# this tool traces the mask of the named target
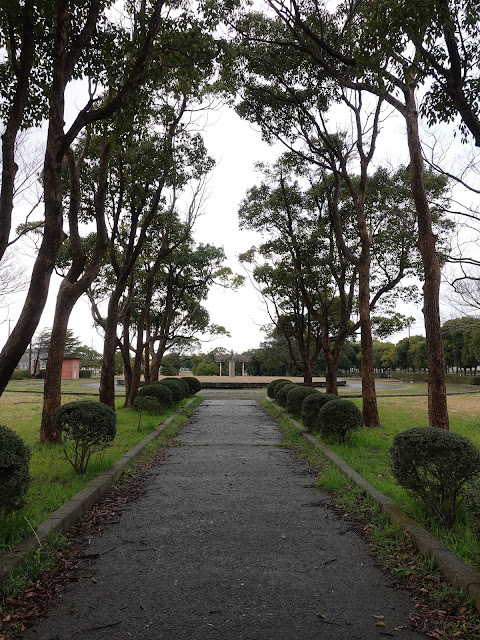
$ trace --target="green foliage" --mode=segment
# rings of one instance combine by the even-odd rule
[[[154,397],[160,407],[166,408],[170,406],[173,402],[173,395],[171,390],[168,385],[157,383],[152,383],[152,384],[141,387],[139,389],[137,397]]]
[[[16,510],[22,506],[23,502],[31,480],[29,472],[30,453],[30,447],[13,431],[4,425],[0,425],[0,512],[3,511],[7,512]]]
[[[285,382],[286,383],[290,381],[288,380],[280,378],[272,381],[267,385],[267,393],[268,397],[272,398],[276,398],[274,392],[277,385],[281,382]]]
[[[138,423],[137,428],[140,432],[142,414],[147,414],[152,415],[157,413],[161,413],[163,409],[159,401],[152,395],[145,395],[141,396],[139,395],[134,399],[133,406],[139,413],[139,419]]]
[[[180,383],[178,379],[167,378],[162,380],[155,384],[162,385],[166,386],[170,391],[172,395],[174,404],[178,402],[185,396],[184,390],[184,386]]]
[[[197,356],[192,359],[194,362],[192,371],[195,375],[200,376],[219,376],[219,364],[212,362],[206,362],[198,361]]]
[[[276,400],[278,395],[278,394],[283,386],[284,386],[288,384],[292,384],[290,380],[280,380],[276,385],[274,389],[274,396]]]
[[[433,427],[414,427],[395,436],[391,450],[392,462],[392,472],[396,480],[405,490],[416,498],[422,500],[427,510],[434,514],[438,520],[448,526],[453,525],[466,483],[480,475],[480,451],[466,438],[458,434]]]
[[[177,373],[175,368],[172,363],[168,362],[165,361],[165,358],[162,359],[161,371],[162,375],[172,376],[176,374]]]
[[[80,369],[79,374],[79,378],[85,379],[93,377],[92,376],[92,371],[89,369]]]
[[[316,395],[312,394],[305,397],[302,404],[301,415],[304,427],[310,431],[316,430],[317,426],[318,415],[322,407],[329,401],[338,399],[337,395],[317,392]]]
[[[363,419],[362,414],[358,407],[351,401],[337,398],[328,402],[323,406],[318,415],[317,426],[322,437],[326,440],[330,440],[338,442],[345,442],[346,434],[350,431],[359,429],[363,424]]]
[[[281,406],[286,408],[287,404],[288,393],[297,386],[293,383],[289,382],[286,384],[281,386],[281,387],[276,395],[276,402]],[[279,384],[276,388],[278,389]]]
[[[179,383],[182,388],[183,392],[183,397],[188,397],[190,394],[190,387],[186,381],[182,378],[175,378],[171,377],[173,378],[163,378],[162,382],[166,380],[172,380],[178,383]]]
[[[478,475],[473,481],[467,485],[464,491],[465,501],[465,506],[467,513],[470,528],[476,537],[480,540],[480,478]]]
[[[69,402],[55,410],[52,419],[54,428],[62,434],[65,455],[77,473],[85,473],[90,458],[93,452],[105,449],[111,441],[115,439],[117,421],[115,412],[109,407],[104,404],[93,401]]]
[[[160,403],[155,396],[151,395],[138,395],[135,399],[133,403],[134,408],[140,413],[148,413],[150,414],[159,413],[162,411],[162,407]]]
[[[300,416],[304,399],[310,395],[317,394],[319,393],[312,387],[301,386],[297,386],[290,390],[287,396],[287,409],[291,414]]]
[[[29,375],[27,370],[15,370],[12,374],[10,379],[13,380],[21,380],[28,379]]]
[[[190,390],[189,396],[193,396],[200,391],[202,387],[200,381],[196,378],[192,376],[189,376],[182,378],[188,385]]]

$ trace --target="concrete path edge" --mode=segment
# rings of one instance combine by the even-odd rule
[[[112,466],[92,481],[84,488],[42,522],[31,536],[22,541],[13,549],[1,558],[0,573],[0,588],[6,580],[22,563],[26,554],[42,545],[50,536],[64,534],[83,517],[107,491],[111,484],[118,480],[127,466],[137,457],[150,442],[160,437],[164,430],[173,420],[193,403],[196,398],[192,398],[162,423],[152,432],[115,462]]]
[[[433,560],[444,578],[451,584],[463,590],[472,601],[476,608],[480,613],[480,574],[469,566],[426,530],[400,509],[392,500],[382,493],[366,480],[343,460],[307,431],[280,406],[267,397],[265,398],[274,407],[300,431],[305,439],[318,449],[349,478],[369,495],[391,522],[402,528],[411,538],[418,550],[427,557]]]

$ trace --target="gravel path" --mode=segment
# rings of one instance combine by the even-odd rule
[[[312,486],[313,479],[287,448],[277,446],[280,436],[275,420],[263,412],[253,396],[240,400],[236,394],[212,394],[195,410],[191,422],[180,435],[181,446],[173,449],[167,460],[151,471],[151,483],[145,495],[128,505],[117,523],[110,525],[102,537],[92,540],[90,552],[100,556],[94,566],[64,595],[61,604],[24,637],[46,640],[101,639],[237,640],[342,640],[393,637],[403,640],[412,640],[420,637],[402,627],[412,608],[411,602],[374,565],[362,540],[321,503],[326,496]],[[380,627],[376,616],[384,616]]]

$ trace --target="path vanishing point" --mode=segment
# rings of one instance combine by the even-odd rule
[[[275,420],[264,412],[257,402],[258,393],[215,392],[205,392],[206,400],[196,408],[190,422],[178,437],[180,446],[170,449],[168,459],[151,469],[147,492],[123,508],[121,516],[109,525],[103,536],[93,538],[88,553],[99,554],[95,564],[64,593],[61,603],[44,620],[26,632],[24,638],[40,640],[108,639],[203,640],[342,640],[392,637],[407,640],[421,637],[403,627],[414,605],[375,565],[364,541],[329,509],[322,505],[327,496],[313,486],[314,478],[288,448],[277,446],[282,437]]]

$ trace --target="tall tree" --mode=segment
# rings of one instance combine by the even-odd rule
[[[12,372],[34,333],[46,302],[51,274],[64,237],[61,175],[63,161],[74,140],[86,126],[109,118],[124,107],[142,84],[147,81],[152,64],[161,66],[165,45],[157,40],[160,28],[167,18],[164,0],[144,2],[141,23],[133,30],[112,22],[111,0],[84,0],[74,3],[68,0],[60,0],[56,3],[44,2],[6,3],[0,11],[0,43],[9,54],[2,60],[1,70],[4,81],[0,86],[1,111],[6,123],[3,139],[2,182],[0,209],[0,257],[6,249],[11,226],[15,172],[15,140],[20,130],[38,124],[46,117],[48,124],[42,178],[44,201],[44,233],[31,276],[30,285],[21,314],[0,355],[0,394],[4,390]],[[87,79],[91,86],[109,86],[110,93],[101,100],[91,93],[68,127],[65,98],[67,87],[73,80]],[[126,2],[123,8],[127,16],[134,7]],[[115,82],[109,83],[106,78],[115,78]]]
[[[407,145],[410,158],[409,166],[412,194],[415,203],[418,223],[418,244],[424,267],[424,312],[429,372],[428,393],[429,425],[449,429],[443,348],[439,308],[439,292],[441,280],[440,266],[436,251],[436,240],[431,213],[424,185],[424,165],[419,130],[419,118],[416,103],[416,92],[422,81],[424,75],[418,65],[419,55],[403,55],[384,45],[393,34],[382,13],[374,16],[369,12],[369,2],[348,2],[340,5],[330,13],[324,5],[312,0],[301,2],[297,0],[265,0],[285,29],[274,38],[264,32],[262,39],[277,49],[277,60],[288,51],[294,56],[305,55],[305,68],[312,70],[310,76],[324,85],[366,91],[380,98],[397,110],[405,118]],[[389,33],[386,39],[378,37],[378,29]]]
[[[123,321],[130,308],[130,298],[122,299],[129,283],[134,278],[134,268],[145,245],[151,225],[156,221],[160,242],[156,258],[159,264],[190,235],[194,212],[190,212],[182,233],[170,236],[177,223],[173,210],[163,204],[169,190],[180,190],[192,179],[201,179],[214,165],[207,153],[201,137],[197,134],[190,135],[181,122],[187,108],[187,99],[182,95],[178,101],[172,96],[170,105],[163,110],[163,133],[154,134],[149,137],[135,135],[118,147],[109,182],[108,213],[111,228],[108,252],[108,266],[105,271],[105,278],[92,288],[91,300],[93,304],[95,321],[105,330],[104,355],[100,385],[100,400],[109,406],[114,407],[114,356],[117,345],[117,328]],[[102,314],[95,299],[108,298],[106,316]],[[132,295],[134,290],[131,285],[128,290]],[[160,123],[157,116],[157,128]]]

